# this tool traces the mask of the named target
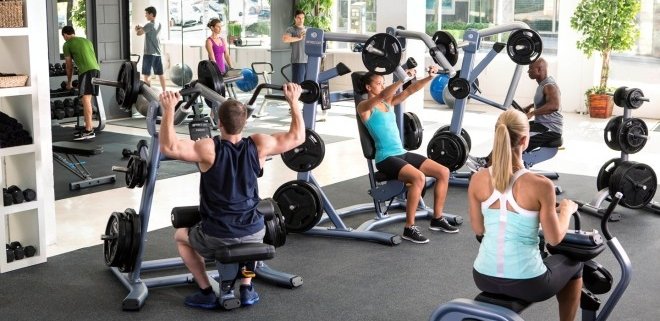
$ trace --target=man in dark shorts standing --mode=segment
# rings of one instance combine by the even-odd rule
[[[83,140],[95,138],[94,129],[92,119],[92,96],[98,96],[99,87],[92,84],[92,78],[96,78],[100,77],[100,69],[92,43],[86,38],[76,37],[73,26],[64,26],[61,33],[66,43],[63,46],[63,54],[65,59],[67,80],[66,88],[72,91],[73,62],[78,67],[79,95],[82,101],[84,118],[84,129],[74,134],[76,140]]]
[[[149,21],[143,26],[136,26],[135,31],[138,36],[145,35],[144,48],[144,52],[142,60],[142,73],[145,83],[150,86],[151,71],[153,70],[154,74],[158,76],[163,91],[166,91],[166,84],[163,69],[160,46],[159,34],[163,25],[155,21],[157,10],[151,6],[145,9],[145,18]]]

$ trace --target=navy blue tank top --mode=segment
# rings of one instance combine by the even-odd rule
[[[221,140],[219,136],[215,136],[213,140],[215,145],[215,161],[208,171],[201,173],[200,184],[200,206],[202,230],[207,235],[220,238],[235,238],[254,234],[264,228],[263,215],[257,212],[257,205],[259,201],[257,180],[260,169],[259,157],[256,146],[251,137],[243,138],[235,144],[225,140]]]

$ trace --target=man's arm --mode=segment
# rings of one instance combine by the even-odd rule
[[[304,39],[305,34],[304,30],[299,36],[294,36],[287,30],[282,37],[282,41],[285,43],[290,43],[300,41]]]
[[[73,60],[71,56],[66,56],[65,59],[65,67],[67,79],[67,83],[66,87],[68,91],[72,89],[72,84],[71,86],[72,81],[73,69]]]
[[[428,76],[424,78],[419,79],[393,98],[392,101],[392,105],[396,105],[402,102],[411,95],[419,90],[423,88],[434,78],[438,71],[438,67],[435,65],[431,65],[428,70]]]
[[[260,163],[263,164],[268,156],[280,154],[290,150],[302,144],[305,139],[305,128],[301,110],[298,107],[298,100],[302,91],[301,87],[297,84],[293,83],[288,83],[283,85],[284,95],[290,107],[292,119],[288,132],[280,133],[275,133],[271,135],[261,134],[255,134],[251,136],[257,147],[259,154]]]
[[[528,118],[533,117],[531,116],[548,114],[558,111],[560,107],[560,94],[558,88],[554,85],[545,85],[543,89],[543,93],[545,97],[546,103],[542,105],[535,108],[527,113]]]
[[[199,163],[213,163],[213,143],[210,138],[194,141],[187,139],[178,139],[174,128],[173,119],[175,107],[180,98],[179,93],[166,91],[160,94],[160,103],[162,114],[159,136],[160,150],[166,156],[173,159]]]
[[[135,28],[136,34],[139,36],[143,35],[145,32],[143,27],[139,25],[138,24]]]

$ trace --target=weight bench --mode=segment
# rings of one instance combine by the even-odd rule
[[[216,249],[214,257],[218,273],[218,281],[220,285],[218,298],[221,306],[227,310],[235,309],[241,306],[240,299],[234,294],[234,288],[236,280],[242,277],[254,277],[257,269],[257,261],[262,261],[274,258],[275,252],[275,246],[262,243],[243,243],[226,246]],[[201,219],[198,206],[174,207],[171,213],[172,225],[176,228],[189,228],[198,223]],[[265,220],[272,220],[274,213],[274,208],[271,212],[263,210],[267,207],[263,200],[258,206],[260,212],[264,213]]]
[[[94,178],[84,165],[84,163],[79,160],[78,156],[85,156],[87,157],[103,153],[103,148],[98,145],[94,145],[83,143],[62,141],[64,142],[54,142],[52,145],[53,156],[54,160],[81,179],[81,181],[69,182],[69,190],[73,191],[95,186],[107,184],[114,184],[116,181],[116,175],[111,175]]]

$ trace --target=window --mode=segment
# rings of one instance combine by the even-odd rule
[[[86,28],[81,27],[77,25],[72,17],[73,13],[78,10],[78,6],[81,1],[77,0],[58,0],[56,5],[57,15],[57,20],[59,44],[59,53],[62,58],[63,52],[63,46],[65,42],[61,35],[61,31],[64,26],[69,25],[73,25],[77,37],[86,38]]]

